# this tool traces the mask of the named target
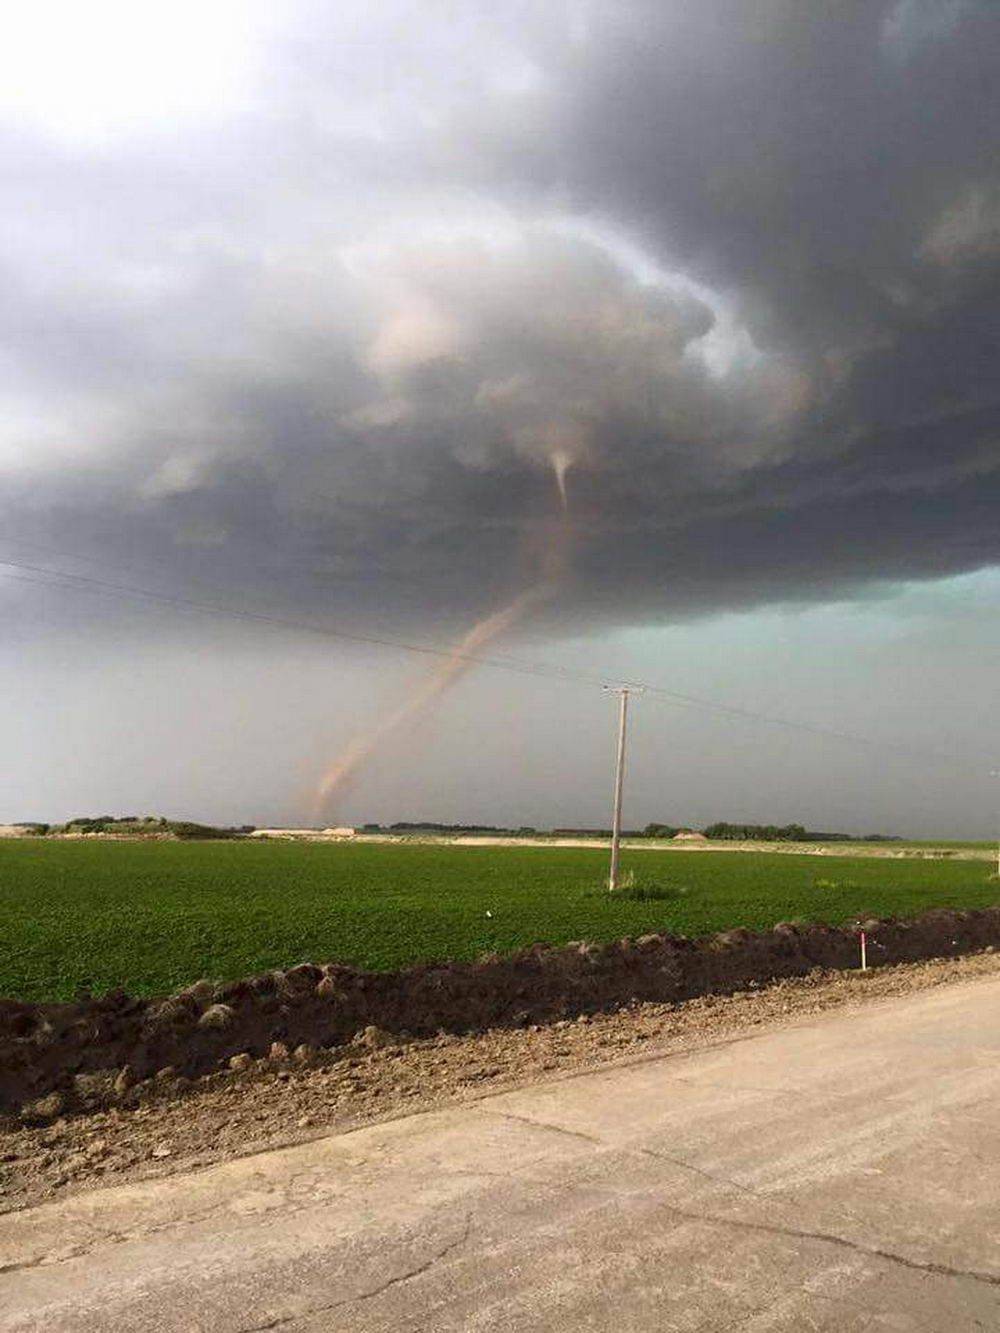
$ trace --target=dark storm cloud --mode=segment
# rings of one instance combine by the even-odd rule
[[[485,610],[525,579],[557,498],[550,458],[565,457],[578,536],[558,619],[647,620],[778,599],[821,599],[874,581],[952,574],[996,562],[1000,419],[995,371],[1000,330],[1000,95],[995,77],[1000,15],[994,3],[710,1],[581,3],[379,9],[307,7],[270,39],[254,105],[204,125],[86,144],[11,122],[6,129],[1,318],[0,512],[6,533],[61,550],[103,560],[103,575],[182,591],[210,587],[276,608],[357,623],[447,622]]]

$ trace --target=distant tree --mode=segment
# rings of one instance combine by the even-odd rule
[[[229,838],[240,836],[235,829],[201,825],[190,821],[169,821],[168,828],[180,839],[212,839]]]
[[[721,821],[708,826],[703,830],[706,837],[719,840],[786,842],[824,842],[853,840],[853,836],[847,833],[807,830],[802,824],[794,823],[783,826],[758,824],[740,824]]]
[[[571,837],[606,838],[611,836],[611,829],[589,828],[554,828],[552,832],[554,836]]]
[[[420,822],[399,821],[388,826],[390,831],[401,832],[473,833],[507,834],[512,832],[510,828],[496,826],[473,824],[455,824],[426,821]]]

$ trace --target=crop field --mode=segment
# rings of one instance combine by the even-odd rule
[[[208,842],[61,842],[40,840],[0,840],[0,995],[36,1000],[70,998],[83,989],[96,994],[120,985],[137,994],[161,994],[202,977],[229,979],[302,961],[340,961],[384,970],[423,960],[470,959],[488,951],[508,952],[537,941],[606,940],[660,930],[696,936],[737,926],[764,929],[783,919],[845,923],[860,915],[914,915],[933,907],[983,907],[999,901],[1000,889],[985,862],[810,857],[786,854],[634,852],[623,861],[637,876],[632,895],[612,898],[601,888],[608,854],[602,849]]]

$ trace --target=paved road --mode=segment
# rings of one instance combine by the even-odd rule
[[[1000,981],[988,979],[874,1004],[686,1055],[652,1058],[164,1180],[100,1191],[0,1219],[0,1329],[246,1333],[264,1329],[344,1331],[614,1330],[629,1331],[942,1330],[1000,1330]]]

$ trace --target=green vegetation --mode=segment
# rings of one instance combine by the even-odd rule
[[[704,835],[712,840],[817,842],[821,843],[866,841],[873,842],[898,841],[888,835],[872,834],[863,839],[856,839],[853,835],[845,833],[811,831],[796,823],[783,826],[718,822],[704,828]]]
[[[483,824],[473,824],[401,821],[385,826],[375,823],[367,823],[361,826],[363,832],[374,833],[387,833],[395,835],[421,835],[425,834],[466,835],[533,836],[537,831],[534,827],[524,826],[516,828]]]
[[[75,834],[112,834],[132,837],[172,835],[179,838],[202,839],[220,839],[240,836],[253,831],[253,826],[244,826],[238,829],[209,826],[189,821],[170,820],[159,816],[123,816],[101,815],[76,817],[61,826],[37,825],[30,826],[39,833],[60,832]]]
[[[617,898],[637,902],[659,902],[672,901],[689,892],[688,885],[668,882],[652,882],[648,880],[637,880],[629,873],[616,891]],[[606,886],[602,885],[599,892],[603,894],[607,893]]]
[[[604,851],[542,847],[469,848],[416,845],[115,841],[0,840],[0,995],[37,999],[69,998],[82,988],[98,993],[120,985],[143,994],[163,993],[202,976],[227,979],[304,960],[337,960],[385,970],[419,960],[474,957],[489,950],[510,951],[535,941],[606,940],[663,929],[695,936],[739,925],[762,929],[789,918],[845,923],[860,914],[912,915],[932,907],[991,906],[1000,892],[984,862],[838,858],[836,865],[795,854],[636,852],[624,859],[639,879],[634,892],[612,898],[599,890],[607,869]]]

